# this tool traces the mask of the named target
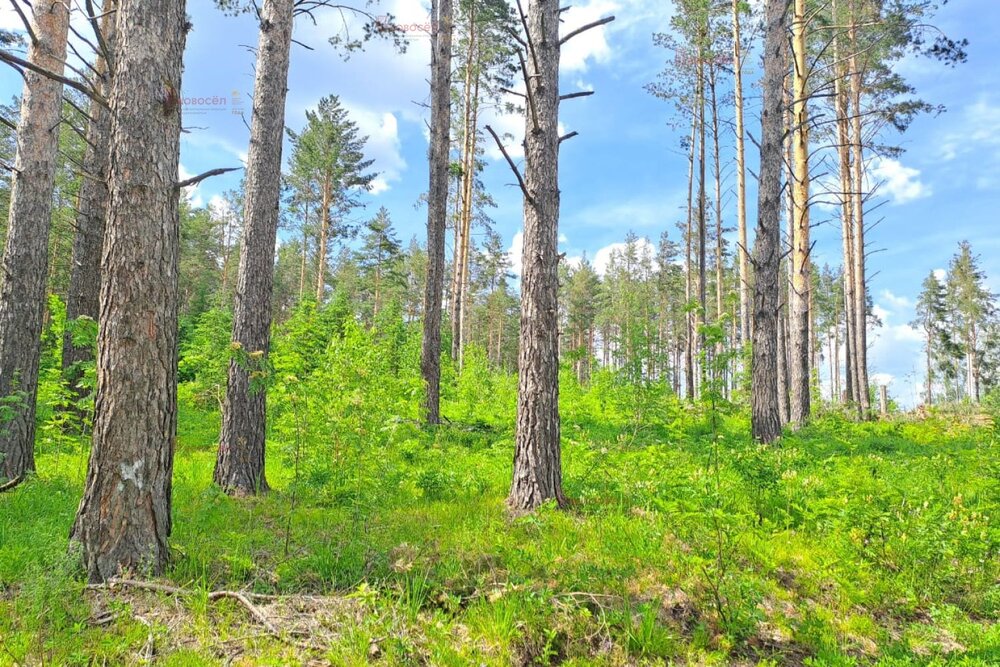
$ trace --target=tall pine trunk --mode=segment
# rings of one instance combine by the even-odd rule
[[[332,195],[332,187],[331,178],[328,173],[324,178],[321,189],[320,227],[317,245],[315,298],[317,307],[322,304],[326,289],[326,272],[329,250],[330,211]]]
[[[476,118],[474,110],[478,95],[478,76],[475,57],[476,43],[475,2],[471,2],[470,8],[467,57],[465,67],[463,110],[462,176],[459,182],[460,190],[457,200],[460,207],[460,215],[457,224],[454,256],[452,294],[452,355],[461,369],[464,344],[469,273],[469,254],[471,242],[471,223],[473,204],[476,140]]]
[[[766,0],[764,66],[760,153],[758,219],[754,249],[754,264],[755,268],[751,400],[753,437],[768,444],[781,435],[781,418],[778,397],[778,317],[780,293],[780,281],[782,181],[782,137],[784,129],[784,115],[782,102],[786,59],[785,52],[786,0]]]
[[[513,480],[507,504],[515,512],[531,510],[550,500],[565,505],[562,484],[559,405],[558,319],[558,230],[560,203],[558,172],[559,148],[559,64],[560,60],[559,7],[557,0],[531,0],[528,8],[527,31],[534,53],[528,58],[526,84],[534,106],[533,112],[526,114],[524,236],[518,402]]]
[[[741,0],[732,0],[734,65],[734,101],[736,142],[737,216],[740,309],[740,324],[741,344],[750,342],[751,319],[750,304],[750,285],[751,281],[746,212],[745,140],[743,89],[742,78],[743,57],[741,41],[741,26],[740,22]]]
[[[429,155],[429,178],[427,240],[427,272],[424,302],[424,316],[421,358],[421,370],[425,388],[424,410],[427,423],[440,424],[440,398],[441,312],[445,265],[445,240],[448,196],[451,84],[451,50],[453,26],[452,0],[432,0],[432,38],[431,135]]]
[[[694,361],[695,333],[696,329],[694,312],[686,308],[691,304],[694,297],[693,248],[693,238],[694,210],[693,205],[694,177],[694,170],[697,140],[697,119],[696,106],[692,110],[692,124],[690,141],[687,206],[687,217],[685,235],[685,345],[684,353],[685,369],[685,397],[690,402],[695,401],[695,382]]]
[[[250,143],[245,182],[245,222],[234,302],[232,347],[239,347],[230,362],[214,482],[228,492],[240,495],[262,493],[268,489],[265,473],[266,394],[264,387],[252,384],[251,375],[257,368],[264,369],[269,351],[276,237],[280,193],[282,145],[287,84],[293,23],[294,0],[265,0],[261,13]]]
[[[10,198],[8,223],[0,277],[0,399],[5,400],[10,416],[0,427],[0,476],[16,481],[34,469],[35,406],[38,386],[38,372],[48,270],[49,237],[54,183],[57,166],[59,130],[62,107],[62,83],[30,70],[25,70]],[[69,16],[66,3],[60,0],[35,0],[32,22],[35,39],[30,45],[28,59],[32,64],[61,75],[65,65]]]
[[[108,216],[103,254],[98,347],[98,379],[94,435],[84,494],[73,531],[73,540],[81,542],[84,565],[91,581],[103,581],[124,571],[157,574],[163,571],[169,558],[168,540],[171,530],[172,467],[176,432],[176,404],[179,219],[177,183],[181,121],[181,72],[187,25],[184,0],[120,0],[117,16],[118,43],[110,99],[112,126]]]
[[[790,350],[789,376],[790,388],[790,423],[797,427],[805,423],[810,415],[810,362],[811,358],[810,307],[812,282],[810,253],[809,176],[809,117],[808,104],[805,0],[795,0],[792,27],[793,76],[791,137],[793,158],[790,188],[792,200],[791,249],[791,285],[789,306]]]
[[[844,319],[845,328],[844,349],[844,398],[847,403],[853,403],[858,393],[857,380],[854,369],[855,308],[854,287],[854,258],[853,222],[854,190],[853,171],[851,165],[851,150],[849,120],[849,100],[844,80],[847,76],[846,68],[838,67],[838,74],[834,77],[837,136],[837,146],[841,194],[841,214],[843,265]],[[840,40],[835,33],[833,41],[834,62],[841,62]],[[837,16],[835,0],[833,4],[833,15]]]
[[[99,316],[100,266],[107,209],[110,129],[111,119],[108,110],[100,103],[95,101],[90,104],[83,164],[85,172],[80,185],[75,221],[76,227],[73,244],[71,273],[66,305],[66,324],[85,316],[96,322]],[[63,375],[77,399],[85,393],[77,385],[82,376],[80,363],[93,360],[93,351],[90,345],[74,345],[72,326],[67,326],[63,339],[62,354]],[[113,2],[105,2],[100,28],[108,51],[113,53],[115,41],[115,15]],[[106,98],[110,89],[111,73],[104,52],[99,52],[93,69],[99,74],[98,92]]]
[[[871,403],[867,362],[867,317],[868,311],[867,294],[864,206],[864,145],[861,102],[862,90],[862,74],[859,61],[859,43],[857,29],[859,18],[855,0],[849,0],[850,18],[849,34],[852,51],[849,61],[850,75],[851,120],[850,124],[851,134],[854,200],[853,251],[854,309],[855,335],[853,343],[855,380],[859,409],[863,418],[870,417]]]

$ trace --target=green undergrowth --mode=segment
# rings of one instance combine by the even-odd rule
[[[335,466],[301,463],[296,481],[292,445],[276,445],[267,472],[274,491],[262,499],[232,500],[211,486],[215,415],[185,406],[175,472],[173,561],[166,580],[194,592],[228,589],[287,595],[317,594],[357,600],[366,612],[342,625],[328,647],[312,652],[266,636],[240,648],[242,664],[281,664],[322,657],[336,664],[691,664],[1000,664],[997,508],[1000,501],[1000,450],[988,434],[942,422],[855,424],[826,419],[772,447],[756,447],[737,435],[746,425],[731,417],[713,440],[693,414],[683,418],[690,428],[664,424],[634,432],[567,423],[564,432],[565,487],[573,505],[511,520],[503,510],[513,448],[511,431],[496,425],[456,423],[428,432],[405,420],[388,424],[371,451],[343,451]],[[0,501],[0,663],[88,664],[95,661],[140,663],[149,631],[126,612],[111,625],[94,626],[94,594],[85,594],[80,571],[66,554],[68,531],[81,493],[86,451],[43,451],[37,477]],[[207,604],[203,594],[173,602],[185,608],[185,634],[224,637],[227,623],[249,624],[239,608]],[[165,664],[219,664],[232,645],[213,649],[208,640],[186,647],[167,636],[165,620],[156,661]],[[123,606],[147,603],[126,597]]]
[[[66,541],[82,491],[88,453],[86,438],[52,427],[53,409],[42,410],[37,476],[0,498],[0,664],[77,664],[592,665],[997,665],[1000,657],[1000,448],[992,430],[948,418],[856,424],[830,413],[768,447],[751,443],[747,417],[724,400],[716,408],[684,405],[662,385],[626,383],[618,373],[598,372],[586,388],[564,370],[561,395],[564,485],[571,504],[512,519],[504,510],[513,454],[515,377],[490,371],[482,354],[472,349],[461,372],[445,367],[445,425],[433,430],[419,426],[418,344],[403,330],[366,331],[346,321],[306,312],[276,341],[272,367],[260,370],[270,389],[268,481],[273,490],[262,498],[232,499],[211,485],[225,347],[212,343],[228,324],[208,320],[184,350],[173,506],[172,563],[160,581],[188,592],[178,595],[129,589],[89,590]],[[238,601],[208,597],[216,590],[246,591],[277,628],[266,631]],[[309,333],[335,331],[333,341]]]

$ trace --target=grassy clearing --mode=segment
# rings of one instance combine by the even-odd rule
[[[192,593],[173,595],[132,589],[88,590],[67,550],[67,535],[82,488],[86,452],[79,442],[63,439],[42,448],[38,478],[0,499],[0,664],[306,664],[353,664],[624,665],[629,664],[1000,665],[1000,527],[1000,447],[990,431],[941,421],[855,425],[831,416],[771,449],[750,445],[742,419],[729,416],[714,436],[704,416],[667,403],[641,421],[569,408],[564,436],[566,488],[575,506],[511,520],[503,512],[512,455],[512,434],[497,421],[456,424],[429,433],[406,421],[389,421],[368,441],[360,421],[354,445],[333,431],[324,447],[322,431],[278,441],[267,474],[276,491],[262,499],[232,500],[210,486],[217,416],[184,400],[175,476],[174,562],[165,580]],[[282,597],[253,597],[253,602],[278,628],[274,637],[235,600],[209,601],[208,592],[223,589]]]

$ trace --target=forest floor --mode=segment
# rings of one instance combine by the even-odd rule
[[[39,475],[0,499],[0,665],[49,664],[620,665],[665,664],[714,665],[1000,665],[1000,445],[993,429],[936,419],[857,425],[831,415],[769,448],[748,443],[744,418],[725,416],[714,434],[707,416],[679,407],[631,422],[567,419],[564,428],[565,487],[573,506],[510,519],[503,510],[514,445],[509,427],[488,423],[450,424],[430,433],[409,422],[388,420],[378,447],[333,443],[325,467],[291,447],[276,448],[269,460],[270,495],[254,499],[230,499],[211,486],[217,416],[183,402],[174,487],[173,561],[158,589],[132,584],[90,588],[67,552],[67,536],[82,489],[87,453],[81,441],[40,445]]]

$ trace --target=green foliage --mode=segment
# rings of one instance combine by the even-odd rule
[[[995,664],[1000,658],[999,531],[993,518],[1000,509],[1000,458],[993,432],[952,421],[853,423],[829,412],[772,447],[748,439],[747,417],[725,399],[723,378],[731,360],[713,349],[727,322],[705,327],[703,400],[693,406],[677,400],[667,379],[633,381],[630,369],[597,371],[583,384],[569,363],[562,368],[563,466],[571,512],[549,507],[513,521],[502,512],[511,469],[517,377],[496,370],[484,349],[472,343],[460,370],[445,362],[444,425],[430,430],[420,425],[419,327],[405,321],[399,302],[386,303],[372,327],[361,323],[344,298],[336,296],[325,308],[303,302],[275,331],[269,367],[254,367],[268,389],[268,477],[274,490],[263,498],[231,499],[210,485],[219,416],[209,388],[222,381],[229,362],[253,365],[252,351],[230,349],[228,313],[209,309],[193,320],[184,340],[174,484],[174,558],[166,579],[195,592],[179,601],[139,595],[111,603],[117,620],[95,627],[75,560],[66,558],[66,536],[84,484],[87,439],[71,431],[41,442],[39,466],[43,476],[0,498],[0,662],[127,662],[146,646],[150,630],[135,618],[164,614],[168,625],[153,624],[157,656],[167,664],[213,664],[222,641],[232,642],[250,663],[285,664],[323,658],[335,664],[411,664],[419,657],[431,664],[731,664],[751,658],[760,664],[936,664]],[[342,614],[322,652],[309,652],[260,634],[241,608],[208,601],[206,591],[222,589],[325,596]],[[59,378],[44,374],[42,392],[50,398]]]
[[[229,342],[232,329],[232,314],[227,310],[215,308],[205,311],[194,318],[189,327],[182,331],[180,346],[180,357],[178,375],[179,382],[188,384],[187,389],[202,409],[209,409],[220,404],[225,392],[227,373],[230,357]]]

